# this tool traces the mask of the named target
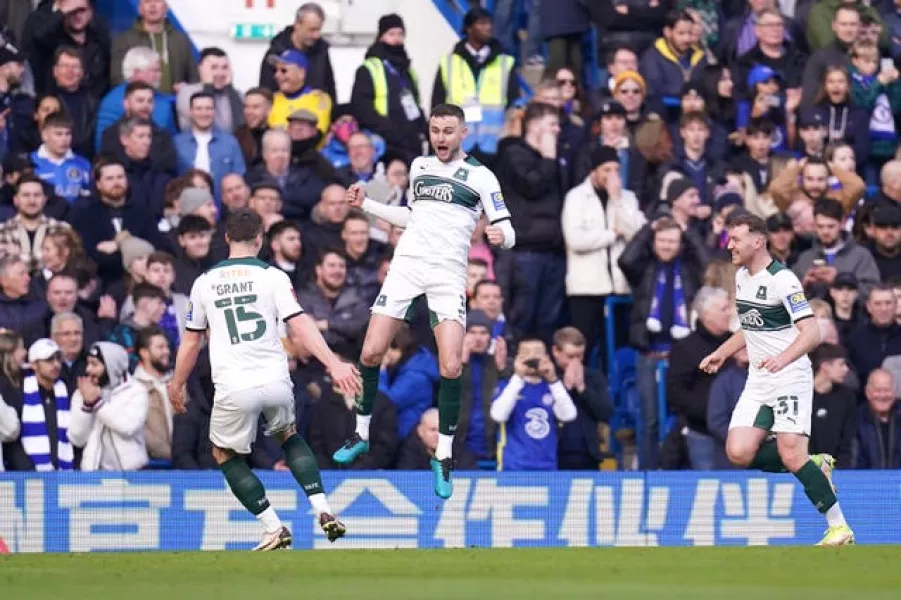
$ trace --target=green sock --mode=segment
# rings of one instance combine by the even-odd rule
[[[230,488],[235,496],[248,511],[255,515],[259,515],[269,507],[270,503],[266,497],[265,490],[261,482],[252,471],[242,456],[236,456],[219,465]]]
[[[752,462],[749,466],[750,469],[755,469],[772,473],[785,473],[787,470],[782,462],[778,452],[777,445],[775,440],[770,440],[764,442],[760,447]]]
[[[301,486],[307,496],[324,492],[320,474],[316,460],[312,451],[305,441],[299,435],[293,434],[282,445],[286,459],[286,463],[296,480]]]
[[[357,405],[357,414],[368,416],[372,414],[373,406],[378,390],[380,370],[380,366],[368,367],[359,362],[359,370],[361,374],[363,391]]]
[[[453,435],[457,427],[459,413],[461,389],[460,378],[448,378],[442,377],[440,383],[438,403],[439,417],[439,433],[446,435]]]
[[[828,479],[818,466],[810,459],[800,470],[795,473],[795,477],[803,484],[805,493],[817,510],[821,513],[826,513],[837,501],[835,494]]]

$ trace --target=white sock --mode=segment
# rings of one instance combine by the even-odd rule
[[[356,417],[356,433],[365,441],[369,441],[369,432],[371,419],[371,415],[362,415],[358,414]]]
[[[324,513],[332,513],[325,494],[320,492],[307,497],[318,516]]]
[[[838,502],[837,502],[827,510],[826,514],[827,522],[829,527],[846,526],[847,524],[842,511]]]
[[[454,439],[453,435],[439,434],[438,442],[435,454],[436,459],[441,460],[452,457],[452,447]]]
[[[279,531],[282,527],[282,522],[273,508],[269,506],[261,513],[255,516],[264,526],[266,533],[273,533]]]

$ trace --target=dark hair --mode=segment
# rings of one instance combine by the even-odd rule
[[[345,219],[344,224],[350,221],[361,221],[369,224],[369,219],[365,213],[358,209],[351,209]]]
[[[844,11],[842,10],[857,13],[858,17],[862,17],[861,12],[856,5],[844,3],[839,3],[833,18],[833,23],[837,20],[839,11]]]
[[[316,261],[315,266],[322,266],[327,256],[332,255],[336,255],[346,262],[347,260],[347,256],[344,250],[340,248],[332,246],[329,246],[322,249],[319,253]]]
[[[683,21],[695,24],[695,20],[691,13],[685,10],[677,9],[673,9],[666,13],[664,21],[664,28],[672,29],[676,26],[678,22]]]
[[[901,288],[901,275],[894,275],[884,280],[883,284],[893,289]]]
[[[124,164],[116,157],[109,155],[103,155],[97,158],[96,158],[94,162],[92,175],[95,182],[101,179],[103,170],[108,167],[113,166],[119,166],[125,169]]]
[[[148,127],[152,129],[151,121],[142,117],[132,116],[134,117],[129,117],[120,122],[118,126],[118,133],[120,137],[125,137],[131,135],[132,132],[139,127]]]
[[[139,331],[135,344],[135,353],[139,353],[140,351],[149,349],[152,339],[157,336],[161,336],[168,341],[168,338],[162,328],[156,324],[150,324]]]
[[[844,102],[851,104],[852,80],[849,73],[844,66],[836,64],[830,64],[823,70],[820,83],[820,87],[815,99],[815,104],[823,104],[827,102],[829,97],[826,91],[826,82],[830,74],[834,72],[841,73],[845,78],[847,84],[847,89]]]
[[[273,99],[273,95],[272,91],[267,88],[261,87],[253,87],[245,92],[245,97],[251,95],[259,95],[264,97],[268,102],[272,103]]]
[[[408,325],[404,324],[398,331],[390,344],[390,348],[400,350],[401,356],[395,368],[410,358],[419,349],[420,345],[418,341],[412,333]]]
[[[142,91],[149,91],[153,93],[155,89],[153,86],[143,81],[132,81],[127,84],[125,88],[125,98],[137,92]]]
[[[473,290],[473,298],[477,297],[482,287],[489,286],[496,286],[500,291],[503,296],[502,286],[495,280],[487,279],[481,279],[474,285]]]
[[[721,64],[707,66],[702,73],[699,87],[701,95],[704,99],[707,113],[713,121],[722,122],[734,117],[735,107],[731,99],[721,98],[718,91],[719,83],[724,70],[728,71],[728,68]],[[733,92],[733,99],[736,94]]]
[[[217,47],[208,47],[201,50],[199,54],[199,58],[198,62],[202,62],[206,58],[210,56],[217,57],[227,57],[228,55],[221,48]]]
[[[732,228],[744,225],[747,226],[750,233],[755,233],[767,237],[769,233],[765,220],[759,216],[746,211],[734,212],[726,219],[726,228]]]
[[[48,281],[47,284],[48,290],[50,284],[54,281],[60,279],[68,279],[72,281],[76,284],[76,287],[78,287],[78,280],[76,274],[70,271],[65,270],[53,274]]]
[[[289,230],[294,230],[300,233],[301,231],[299,226],[294,222],[286,220],[282,220],[272,225],[269,229],[267,234],[269,238],[270,242],[281,236],[284,233]]]
[[[226,234],[230,242],[250,242],[263,232],[263,225],[261,217],[254,211],[247,209],[239,209],[232,212],[229,216],[226,223]]]
[[[151,299],[156,298],[165,301],[166,297],[165,292],[159,287],[147,282],[142,282],[135,285],[132,291],[132,297],[134,305],[137,306],[140,300],[145,299]]]
[[[860,15],[860,26],[870,26],[876,24],[882,27],[882,22],[874,17],[871,13],[867,12],[861,12]]]
[[[456,117],[461,123],[465,122],[465,116],[462,108],[453,104],[440,104],[432,109],[429,118],[448,117]]]
[[[775,128],[772,122],[766,119],[756,118],[751,119],[746,129],[746,135],[750,137],[757,134],[763,134],[767,136],[771,136],[775,133]]]
[[[469,257],[466,264],[470,265],[481,266],[487,268],[488,264],[486,260],[482,258],[478,257]]]
[[[73,128],[73,123],[68,114],[61,111],[57,111],[49,114],[45,119],[41,130],[52,128],[62,128],[72,130]]]
[[[532,122],[550,115],[558,116],[560,112],[558,108],[550,104],[539,102],[534,102],[528,104],[524,113],[522,121],[522,127],[524,132],[528,126]]]
[[[842,220],[844,213],[843,207],[839,201],[831,198],[822,198],[815,203],[814,208],[814,216],[823,216],[840,222]]]
[[[834,360],[846,358],[846,354],[843,348],[836,344],[826,343],[822,343],[810,353],[809,357],[812,363],[814,373],[816,373],[824,363]]]
[[[203,233],[211,231],[213,229],[209,222],[205,218],[198,215],[186,215],[181,218],[176,230],[178,236],[194,233]]]
[[[171,266],[174,268],[175,264],[175,260],[172,255],[164,251],[155,251],[147,256],[146,263],[148,269],[151,264],[162,264]]]
[[[612,64],[615,60],[618,53],[622,51],[626,51],[630,52],[638,58],[638,54],[632,47],[624,45],[619,45],[608,51],[608,52],[605,58],[605,64],[608,65]]]
[[[387,245],[384,251],[379,258],[379,265],[385,262],[389,263],[393,260],[394,256],[394,249]]]
[[[707,117],[705,113],[700,111],[690,111],[683,114],[682,115],[679,120],[679,127],[680,129],[694,123],[699,123],[710,129],[710,125]]]
[[[804,168],[811,166],[821,166],[826,167],[831,175],[831,170],[825,158],[818,156],[813,156],[807,158]]]
[[[191,95],[189,105],[192,108],[196,100],[206,98],[210,99],[215,105],[215,98],[213,94],[209,92],[204,91],[200,91]]]
[[[46,196],[46,191],[44,188],[44,182],[40,178],[35,175],[31,173],[26,173],[21,175],[16,184],[15,189],[15,195],[18,194],[23,185],[31,183],[35,183],[39,185]]]
[[[65,56],[76,58],[81,62],[82,66],[84,65],[84,60],[80,50],[72,46],[59,46],[54,53],[52,65],[55,66],[58,64],[60,57]]]

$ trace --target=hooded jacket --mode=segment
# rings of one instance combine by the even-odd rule
[[[329,43],[320,38],[310,47],[300,49],[307,55],[308,65],[305,82],[307,86],[324,91],[333,99],[337,98],[335,79],[329,55]],[[261,65],[259,83],[261,87],[267,88],[274,92],[278,90],[274,76],[274,68],[268,63],[269,56],[278,55],[285,50],[295,48],[292,40],[293,26],[288,26],[272,40]]]
[[[836,268],[839,273],[852,273],[856,275],[859,285],[861,296],[866,297],[873,286],[880,282],[880,273],[872,254],[865,248],[852,239],[847,232],[842,232],[840,246],[831,262],[827,260],[827,264]],[[812,266],[815,259],[826,259],[826,252],[819,240],[814,238],[812,247],[801,254],[793,268],[794,272],[801,280]]]
[[[153,48],[161,57],[161,63],[164,73],[160,86],[160,91],[166,94],[173,94],[173,83],[193,83],[198,81],[197,66],[191,41],[183,32],[176,29],[167,18],[162,31],[162,45],[158,47],[153,36],[147,32],[140,16],[130,29],[115,38],[112,44],[110,70],[112,85],[118,85],[124,81],[122,66],[123,59],[130,49],[141,46]]]
[[[640,61],[640,72],[648,83],[648,96],[668,97],[679,97],[683,86],[686,82],[693,81],[699,82],[706,66],[708,65],[708,60],[704,52],[695,46],[688,51],[688,64],[687,68],[681,64],[679,59],[664,38],[658,38],[654,45],[645,52]]]
[[[142,469],[149,462],[144,439],[144,429],[148,408],[148,395],[136,394],[127,381],[128,359],[126,351],[116,344],[108,342],[97,342],[91,349],[98,349],[106,368],[108,381],[101,390],[100,399],[91,406],[87,406],[80,391],[76,391],[73,397],[68,434],[73,445],[84,449],[81,465],[82,471],[115,470],[129,471]]]
[[[397,410],[398,439],[405,440],[418,423],[423,413],[432,406],[436,386],[439,380],[438,360],[425,348],[421,346],[404,361],[389,370],[382,369],[380,373],[379,389],[391,399]]]

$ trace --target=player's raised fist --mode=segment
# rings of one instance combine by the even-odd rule
[[[360,208],[365,198],[365,193],[361,183],[355,183],[349,187],[346,193],[346,200],[352,207]]]
[[[490,244],[497,246],[499,246],[503,244],[505,240],[505,236],[502,229],[495,225],[489,225],[485,231],[487,238]]]

